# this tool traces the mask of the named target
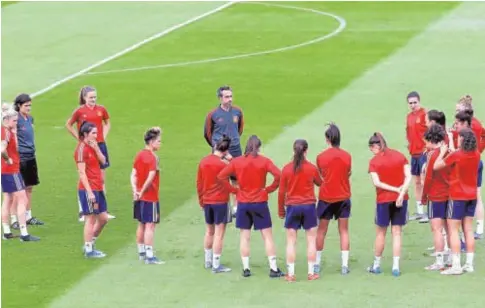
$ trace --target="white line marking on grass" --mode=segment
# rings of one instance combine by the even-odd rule
[[[193,23],[199,20],[211,15],[224,9],[235,3],[233,0],[220,6],[212,10],[192,18],[182,23],[177,24],[161,32],[154,34],[154,35],[135,44],[113,55],[103,59],[100,61],[88,67],[66,77],[52,84],[47,87],[36,92],[30,95],[31,97],[35,97],[45,93],[60,85],[84,74],[89,71],[98,67],[104,64],[138,48],[152,41],[168,34],[178,29]]]
[[[126,72],[137,71],[160,69],[166,68],[187,66],[191,65],[211,63],[215,62],[245,58],[270,54],[283,52],[311,45],[325,40],[335,36],[342,32],[346,27],[347,24],[345,19],[337,15],[330,13],[308,8],[285,5],[253,2],[252,1],[244,4],[256,4],[277,7],[297,10],[311,12],[320,15],[328,16],[335,19],[340,23],[337,29],[330,33],[308,41],[292,45],[269,50],[229,56],[199,60],[184,62],[173,63],[139,67],[127,68],[111,70],[90,72],[86,72],[85,75],[95,75]]]

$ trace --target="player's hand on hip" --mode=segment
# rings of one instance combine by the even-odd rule
[[[5,162],[9,165],[12,165],[13,164],[13,160],[11,158],[7,158],[9,159]]]

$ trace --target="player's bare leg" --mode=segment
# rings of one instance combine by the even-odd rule
[[[103,191],[106,198],[107,191],[106,188],[106,183],[105,185],[106,181],[105,182],[106,174],[106,169],[101,169],[101,173],[103,182]],[[112,219],[117,218],[113,215],[111,215],[108,211],[107,215],[108,219]]]
[[[138,250],[139,260],[145,260],[146,256],[146,253],[144,239],[145,228],[145,224],[141,223],[139,223],[136,232],[136,241]]]
[[[251,230],[240,229],[240,253],[242,261],[243,267],[243,276],[246,277],[252,276],[251,275],[249,263],[250,250],[250,246]]]
[[[41,240],[38,237],[32,236],[28,233],[27,227],[26,216],[26,209],[27,199],[26,195],[25,190],[18,191],[13,194],[15,200],[14,204],[17,208],[17,217],[19,224],[20,233],[21,235],[20,240],[25,242],[30,241],[37,241]]]
[[[10,208],[9,207],[10,211],[11,228],[17,230],[19,230],[19,225],[17,217],[17,211],[16,202],[17,202],[15,197],[12,193],[11,197]]]
[[[102,258],[106,256],[105,254],[98,251],[94,249],[93,239],[94,235],[94,231],[96,222],[96,215],[92,214],[88,215],[84,215],[84,253],[85,257],[90,258]]]
[[[447,219],[448,230],[447,230],[450,240],[450,245],[452,261],[452,267],[441,272],[441,274],[446,275],[458,275],[463,273],[461,265],[460,255],[461,249],[460,237],[459,233],[461,222],[460,220],[451,219]]]
[[[392,272],[393,276],[400,276],[400,269],[399,264],[401,252],[402,240],[402,227],[400,226],[392,226],[391,228],[392,234],[393,256],[393,261]]]
[[[212,268],[213,264],[212,262],[213,258],[213,245],[214,241],[215,227],[214,225],[206,224],[206,231],[204,237],[204,247],[205,261],[204,266],[207,270],[208,269]]]
[[[215,273],[220,273],[229,272],[232,270],[220,264],[223,245],[223,242],[226,229],[226,224],[222,223],[221,224],[215,225],[215,230],[213,240],[213,252],[212,267],[212,271]]]
[[[349,219],[347,218],[339,218],[338,221],[338,229],[340,237],[340,246],[341,250],[342,266],[341,271],[342,275],[345,275],[349,273],[349,266],[348,264],[349,260],[350,242],[348,228],[349,230],[348,224],[349,226]]]
[[[160,260],[155,256],[153,247],[154,239],[154,234],[156,226],[156,224],[154,223],[146,223],[145,226],[144,239],[146,254],[145,264],[162,264],[166,263]]]
[[[322,256],[324,248],[324,244],[330,221],[325,219],[320,219],[319,224],[317,229],[316,242],[316,258],[314,272],[318,274],[321,270],[321,264]]]
[[[382,255],[385,245],[385,239],[387,231],[387,227],[381,227],[377,226],[376,229],[376,235],[374,247],[374,261],[372,266],[368,267],[368,272],[375,274],[380,274],[381,272],[381,267],[380,269]]]
[[[93,245],[93,247],[97,239],[100,235],[103,229],[107,223],[108,221],[108,216],[107,212],[104,212],[94,216],[96,217],[93,232],[93,241],[92,239]]]
[[[315,227],[308,230],[306,230],[307,251],[308,273],[308,280],[315,280],[319,278],[319,274],[314,272],[315,268],[316,258],[316,243],[317,231],[317,227]],[[296,238],[295,239],[295,247],[296,245]],[[296,233],[295,232],[295,237],[296,237]]]
[[[475,214],[477,224],[476,226],[475,239],[483,239],[484,229],[484,222],[485,216],[484,205],[483,200],[481,194],[481,187],[477,187],[477,202]]]
[[[462,268],[463,272],[473,273],[474,269],[474,260],[475,242],[473,228],[473,217],[465,217],[463,221],[463,229],[465,237],[466,253],[466,260],[465,264]]]
[[[33,188],[32,186],[28,186],[25,190],[27,198],[26,213],[27,224],[30,225],[44,225],[44,222],[41,221],[32,215],[32,200]]]
[[[271,278],[275,278],[284,276],[284,274],[277,266],[276,251],[272,233],[272,228],[261,229],[261,234],[264,242],[265,248],[269,263],[270,269],[270,276]]]
[[[11,194],[5,193],[3,193],[2,207],[1,211],[1,215],[3,231],[3,239],[12,239],[13,235],[10,228],[10,214],[11,208],[13,201]]]
[[[431,219],[431,228],[433,236],[434,242],[436,261],[431,265],[424,268],[427,270],[434,271],[443,270],[445,266],[444,262],[445,244],[445,239],[443,235],[444,224],[444,220],[439,218]]]
[[[237,200],[235,195],[234,194],[230,194],[230,202],[232,206],[232,217],[234,218],[236,217],[237,207]],[[238,188],[238,182],[235,180],[231,179],[231,183],[234,187]]]
[[[416,213],[409,218],[411,220],[415,220],[419,221],[424,220],[421,222],[428,222],[427,216],[424,212],[424,207],[421,203],[422,196],[423,184],[422,186],[421,176],[413,176],[415,190],[416,208]]]
[[[286,230],[286,240],[287,244],[286,245],[286,260],[288,272],[288,274],[285,279],[289,282],[295,282],[295,268],[296,252],[297,230],[289,228],[287,229]],[[312,271],[313,273],[313,268]]]

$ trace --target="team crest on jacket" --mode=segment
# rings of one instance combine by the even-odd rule
[[[233,121],[234,123],[238,123],[239,119],[239,117],[237,116],[233,116]]]

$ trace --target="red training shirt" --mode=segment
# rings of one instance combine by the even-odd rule
[[[449,182],[450,188],[449,195],[452,200],[473,200],[477,199],[477,185],[478,169],[480,158],[480,154],[478,151],[466,152],[460,149],[448,155],[444,160],[445,165],[451,167],[450,181]]]
[[[85,163],[85,171],[90,187],[92,191],[103,191],[103,183],[101,170],[100,163],[97,157],[95,150],[90,146],[84,142],[79,142],[74,153],[74,159],[76,163]],[[85,187],[79,179],[78,190],[85,190]]]
[[[438,170],[434,170],[434,165],[440,153],[440,149],[437,148],[430,151],[427,156],[427,161],[425,171],[425,176],[423,189],[422,196],[422,204],[427,204],[428,201],[439,202],[447,201],[449,198],[449,186],[450,168],[448,167]]]
[[[160,178],[159,157],[153,152],[147,149],[142,149],[136,156],[134,162],[133,167],[136,171],[136,188],[138,192],[141,190],[144,184],[148,178],[150,172],[155,171],[156,173],[154,178],[150,185],[143,194],[138,198],[142,201],[151,202],[159,202],[159,192]]]
[[[321,175],[322,175],[323,183],[320,187],[319,194],[319,200],[331,203],[337,202],[349,199],[351,196],[350,179],[349,179],[351,171],[351,155],[343,149],[337,148],[328,148],[319,154],[316,160],[318,169]]]
[[[228,191],[228,187],[223,184],[217,177],[221,171],[228,165],[219,157],[213,154],[210,154],[202,159],[199,164],[197,176],[197,190],[200,206],[202,207],[208,204],[220,204],[229,202],[230,192],[236,193],[236,189],[229,185],[232,191]],[[226,179],[226,181],[228,185],[230,180]]]
[[[374,172],[379,176],[380,182],[396,187],[399,187],[403,185],[405,180],[404,166],[408,164],[408,160],[403,154],[398,151],[389,148],[384,151],[382,151],[377,154],[370,160],[369,167],[369,173]],[[379,188],[376,187],[377,203],[382,203],[395,202],[399,195],[397,192],[390,191]],[[408,194],[406,193],[403,200],[408,200]]]
[[[477,142],[477,146],[481,154],[485,149],[485,129],[481,123],[477,118],[473,117],[472,119],[471,128],[474,133],[476,137]]]
[[[421,108],[416,111],[410,112],[407,116],[406,134],[408,143],[408,148],[409,152],[412,156],[421,155],[425,148],[424,134],[428,130],[425,122],[426,112],[425,108]]]
[[[280,217],[283,217],[285,213],[285,205],[315,205],[316,201],[315,194],[314,185],[320,186],[322,184],[322,180],[319,174],[316,166],[306,160],[304,160],[299,170],[295,174],[294,169],[294,163],[290,162],[283,168],[280,183],[278,197],[278,212]]]
[[[7,143],[6,151],[8,155],[12,160],[13,163],[10,166],[2,157],[1,168],[1,174],[14,174],[20,172],[20,160],[17,143],[17,139],[15,134],[9,129],[3,126],[1,128],[1,141]]]
[[[238,181],[239,188],[236,194],[237,202],[248,203],[266,202],[268,199],[268,194],[274,192],[278,187],[280,179],[280,171],[269,158],[258,154],[256,157],[249,155],[241,156],[234,159],[218,174],[218,179],[224,181],[223,183],[229,190],[231,186],[226,180],[231,175],[235,175]],[[268,173],[272,174],[274,178],[273,183],[266,188],[266,178]]]
[[[72,124],[77,123],[77,129],[79,130],[80,126],[84,121],[92,123],[96,126],[98,132],[97,141],[100,142],[105,142],[104,136],[104,132],[103,123],[104,121],[109,119],[109,115],[105,107],[101,105],[96,105],[91,109],[86,103],[76,109],[73,113],[69,122],[69,125],[74,125]]]

